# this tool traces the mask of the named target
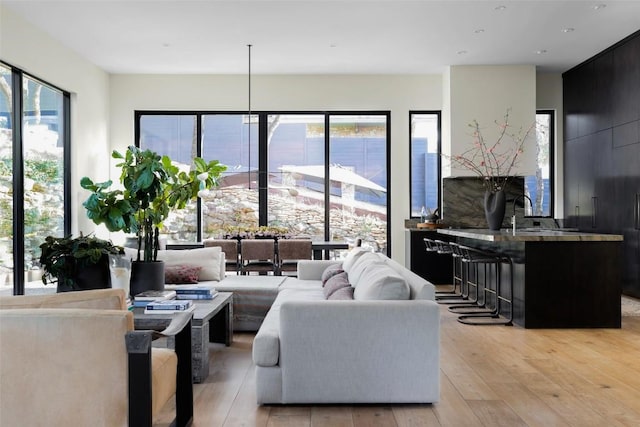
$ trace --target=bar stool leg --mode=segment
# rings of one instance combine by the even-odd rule
[[[456,243],[452,242],[445,242],[438,240],[433,241],[438,249],[438,253],[452,256],[453,263],[453,270],[452,275],[453,283],[451,291],[440,292],[436,292],[436,301],[440,304],[457,304],[464,300],[468,299],[468,293],[467,280],[465,276],[465,269],[463,263],[463,259]]]
[[[465,324],[476,325],[504,325],[511,326],[513,318],[513,262],[511,257],[496,255],[495,262],[489,264],[495,266],[495,281],[493,282],[496,288],[491,288],[486,281],[483,289],[485,304],[488,308],[489,297],[494,304],[494,307],[489,312],[469,314],[465,314],[458,317],[458,321]],[[502,274],[502,265],[507,265],[509,270],[509,286],[508,297],[503,293]],[[503,304],[508,305],[508,310],[506,315],[504,315],[501,308]]]

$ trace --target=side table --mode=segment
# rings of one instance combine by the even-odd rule
[[[192,313],[184,313],[152,315],[134,312],[134,326],[136,330],[127,334],[126,341],[129,354],[130,373],[129,396],[129,425],[152,425],[152,410],[149,398],[151,391],[151,371],[144,371],[144,366],[148,367],[151,360],[151,344],[152,336],[161,337],[170,337],[175,343],[175,351],[178,358],[176,392],[176,417],[171,425],[180,426],[192,425],[193,417],[193,387],[191,361],[192,361],[190,344],[191,338]]]
[[[193,383],[201,383],[209,376],[209,351],[208,342],[214,342],[223,343],[229,347],[233,339],[233,292],[218,292],[213,300],[194,300],[195,309],[193,313],[191,333],[193,378]],[[151,322],[159,322],[161,318],[171,318],[174,313],[164,314],[144,314],[144,308],[135,308],[133,312],[136,326],[144,327]],[[175,348],[174,338],[170,337],[166,341],[169,347]]]

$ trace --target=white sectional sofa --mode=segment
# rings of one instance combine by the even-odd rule
[[[303,261],[298,264],[298,279],[289,278],[280,286],[280,290],[255,338],[253,346],[253,359],[257,367],[256,376],[257,398],[259,404],[328,403],[431,403],[439,400],[439,309],[434,300],[434,286],[384,255],[372,253],[363,253],[357,249],[349,254],[342,265],[354,295],[354,300],[326,300],[321,277],[332,261]]]
[[[199,284],[234,293],[234,330],[258,330],[253,345],[253,360],[256,365],[257,402],[261,404],[328,403],[431,403],[439,400],[439,309],[434,300],[434,286],[386,256],[355,247],[343,261],[310,260],[298,262],[298,278],[277,276],[224,276],[224,254],[217,248],[165,251],[162,256],[168,266],[200,265]],[[329,278],[328,270],[344,271]],[[220,281],[216,281],[215,266],[219,268]]]

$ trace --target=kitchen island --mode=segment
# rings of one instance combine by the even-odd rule
[[[513,261],[514,289],[511,299],[513,306],[513,323],[527,328],[621,328],[621,253],[623,236],[619,235],[572,232],[555,229],[529,229],[512,231],[503,230],[495,231],[479,229],[439,229],[439,233],[454,237],[457,243],[482,250],[488,250],[511,257]],[[501,269],[503,283],[509,280],[509,270],[506,265]]]

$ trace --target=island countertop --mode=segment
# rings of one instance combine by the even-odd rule
[[[515,235],[511,230],[467,229],[437,229],[438,233],[459,237],[485,241],[488,242],[533,242],[562,241],[566,242],[587,241],[623,241],[623,235],[591,233],[551,229],[517,229]]]
[[[622,235],[591,233],[550,228],[540,229],[517,229],[515,235],[508,229],[494,231],[486,229],[439,229],[438,233],[446,240],[453,240],[462,245],[503,255],[512,262],[500,264],[500,275],[489,269],[489,279],[499,278],[504,309],[508,309],[510,300],[514,324],[529,328],[621,328],[620,296],[621,292],[621,252],[623,240]]]

